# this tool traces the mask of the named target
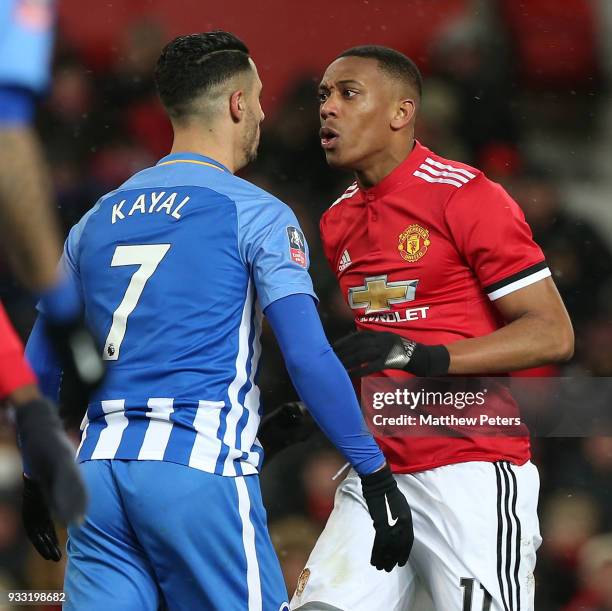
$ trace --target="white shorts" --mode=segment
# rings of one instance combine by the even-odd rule
[[[433,601],[436,611],[534,611],[534,572],[537,549],[541,542],[537,512],[539,477],[536,467],[530,462],[518,467],[507,462],[465,462],[416,473],[394,476],[412,508],[415,539],[409,563],[388,573],[375,569],[369,562],[375,532],[362,495],[359,477],[352,470],[338,488],[333,511],[301,575],[290,608],[305,611],[413,611],[419,588],[425,588]]]

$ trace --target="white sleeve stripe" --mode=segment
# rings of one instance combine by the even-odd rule
[[[430,166],[424,163],[425,164],[421,164],[420,169],[424,169],[434,176],[454,178],[465,184],[470,180],[464,176],[458,173],[445,170],[436,170]]]
[[[414,173],[414,175],[427,181],[431,183],[440,183],[449,184],[453,185],[457,187],[462,187],[463,183],[457,181],[449,178],[435,178],[429,175],[424,173],[417,170]]]
[[[526,287],[552,275],[548,267],[538,271],[530,275],[515,281],[488,294],[489,300],[494,301],[513,292]]]
[[[462,174],[467,177],[471,179],[475,178],[476,175],[464,169],[455,167],[447,164],[443,164],[439,162],[428,157],[426,160],[426,162],[438,168],[448,170]]]

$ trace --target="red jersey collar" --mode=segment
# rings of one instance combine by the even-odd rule
[[[366,189],[360,188],[363,194],[371,199],[378,198],[402,186],[412,179],[413,173],[431,152],[425,147],[415,140],[413,149],[408,155],[405,160],[380,181],[370,188]]]

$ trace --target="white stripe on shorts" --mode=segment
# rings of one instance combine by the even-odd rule
[[[242,536],[245,552],[247,564],[248,611],[262,611],[262,595],[258,562],[256,553],[255,538],[255,531],[250,518],[250,509],[251,505],[247,486],[244,477],[239,476],[234,478],[238,493],[238,502],[239,512],[242,522]]]

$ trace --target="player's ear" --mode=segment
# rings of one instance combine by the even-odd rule
[[[230,114],[233,121],[237,123],[241,120],[246,106],[246,102],[243,91],[237,90],[232,93],[230,97]]]
[[[398,130],[403,128],[410,123],[414,116],[416,111],[416,102],[412,99],[402,99],[396,109],[390,125],[393,130]]]

